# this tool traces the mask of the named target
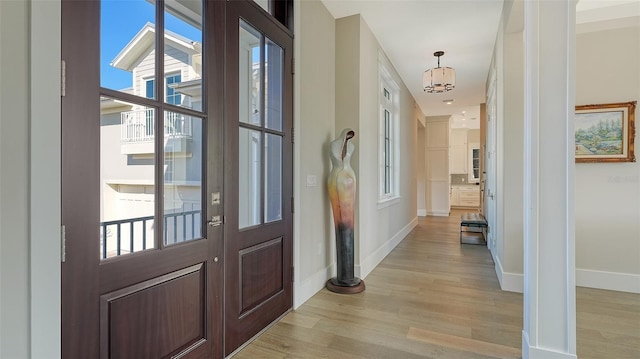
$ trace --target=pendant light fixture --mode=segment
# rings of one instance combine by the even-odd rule
[[[433,54],[438,58],[438,67],[426,70],[423,76],[423,83],[424,91],[428,93],[441,93],[449,91],[455,88],[455,70],[450,67],[440,67],[440,56],[444,55],[444,51],[438,51]]]

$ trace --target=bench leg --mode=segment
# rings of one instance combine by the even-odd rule
[[[486,226],[477,226],[461,225],[460,230],[460,244],[482,244],[487,245],[486,232]],[[463,239],[463,235],[466,233],[472,233],[481,234],[481,240],[465,242]],[[478,238],[478,236],[469,236],[469,238]],[[475,230],[467,230],[472,228],[480,230],[479,231]]]

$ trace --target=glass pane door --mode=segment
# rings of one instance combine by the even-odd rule
[[[227,221],[225,225],[225,349],[227,356],[292,306],[292,191],[292,151],[292,89],[293,81],[291,68],[293,44],[292,36],[266,13],[249,1],[228,1],[227,6],[227,80],[225,151],[228,165],[225,169],[225,188],[231,200],[226,202],[225,209]]]
[[[282,192],[283,153],[282,146],[284,134],[283,129],[283,82],[284,52],[281,47],[247,23],[241,20],[239,30],[239,156],[239,228],[245,228],[275,221],[282,219]]]
[[[203,103],[203,63],[204,59],[202,29],[203,4],[202,0],[175,0],[159,3],[144,1],[103,0],[101,4],[100,39],[100,82],[102,90],[100,101],[100,239],[100,258],[104,259],[203,238],[203,160],[205,153],[203,128],[206,118]]]

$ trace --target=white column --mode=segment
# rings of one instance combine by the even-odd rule
[[[576,358],[575,252],[574,187],[574,148],[575,26],[575,0],[525,0],[525,125],[524,242],[524,307],[523,358],[534,359],[540,358],[551,359]]]

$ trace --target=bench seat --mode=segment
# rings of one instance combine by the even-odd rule
[[[485,229],[489,226],[486,220],[482,214],[476,212],[474,213],[464,213],[461,215],[460,234],[460,242],[464,244],[486,244],[485,233]],[[480,228],[480,231],[476,230]]]

